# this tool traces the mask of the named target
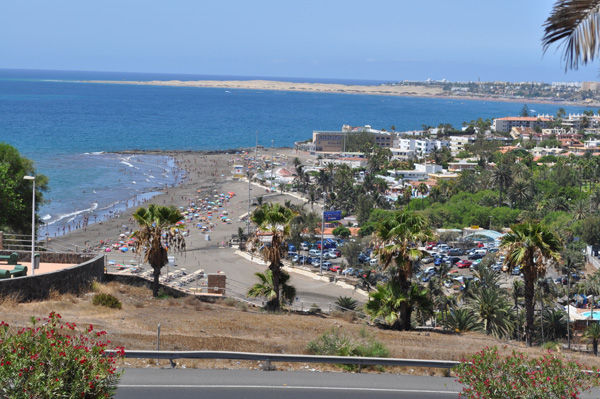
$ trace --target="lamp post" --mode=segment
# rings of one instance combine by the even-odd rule
[[[321,276],[323,273],[323,261],[324,241],[324,216],[326,205],[327,192],[323,192],[323,204],[322,215],[321,236],[321,247],[320,258],[320,262],[319,266]]]
[[[32,277],[35,273],[34,255],[35,251],[35,192],[36,194],[35,187],[35,176],[23,176],[24,180],[31,180],[33,184],[32,205],[32,230],[31,253],[31,271]]]

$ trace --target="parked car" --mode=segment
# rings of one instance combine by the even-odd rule
[[[342,271],[342,275],[351,276],[353,275],[354,271],[355,270],[351,267],[349,268],[347,268]]]
[[[333,265],[331,262],[323,262],[323,264],[321,266],[322,269],[327,270],[331,270],[329,269],[334,266]]]
[[[446,258],[445,263],[450,265],[454,265],[455,264],[461,260],[459,257],[448,257],[450,258]]]
[[[460,256],[464,255],[464,251],[462,249],[458,248],[453,248],[448,251],[449,256],[450,255],[455,256]]]
[[[459,268],[467,268],[471,266],[472,264],[472,262],[468,260],[462,260],[458,262],[457,261],[456,266]]]
[[[290,244],[288,246],[288,253],[291,252],[295,252],[293,253],[297,252],[296,247],[294,245]]]
[[[300,245],[301,250],[309,250],[309,243],[307,242],[302,242]]]
[[[315,258],[315,260],[314,258],[311,264],[315,267],[319,267],[320,263],[320,259],[319,258]]]
[[[290,251],[287,253],[287,257],[291,259],[293,259],[293,258],[298,256],[298,254],[299,253]]]
[[[421,259],[421,263],[426,264],[432,263],[434,261],[433,258],[429,257],[425,257]]]
[[[436,270],[435,267],[428,267],[422,272],[426,275],[432,275],[436,274]]]
[[[335,265],[331,267],[330,266],[329,270],[336,273],[341,270],[341,267],[339,265]]]
[[[372,258],[371,260],[370,258],[369,265],[373,267],[378,265],[378,259],[376,258]]]
[[[330,253],[334,253],[337,257],[341,257],[342,255],[341,251],[337,249],[333,249],[333,248],[329,250]]]
[[[502,264],[499,264],[497,263],[492,266],[492,270],[495,271],[499,272],[502,271],[502,266],[503,268]]]
[[[320,256],[321,252],[320,250],[316,249],[312,249],[310,250],[309,251],[309,256],[313,257],[317,257]]]
[[[297,264],[299,259],[299,255],[295,255],[295,256],[291,258],[291,260],[292,262]]]
[[[492,248],[487,252],[492,253],[496,253],[500,250],[497,248]]]
[[[521,274],[521,270],[520,267],[516,266],[518,267],[514,267],[511,273],[513,275],[519,275]]]
[[[334,259],[338,258],[338,255],[334,252],[327,252],[328,258],[330,259]]]
[[[485,255],[485,254],[480,253],[476,252],[468,256],[468,259],[472,260],[481,259],[486,256]]]

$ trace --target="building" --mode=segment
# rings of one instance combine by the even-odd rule
[[[346,165],[352,168],[361,168],[367,166],[367,159],[359,157],[338,157],[334,158],[324,158],[320,160],[320,166],[324,167],[325,166],[330,163],[337,165]]]
[[[393,148],[402,152],[413,152],[416,156],[421,157],[426,156],[430,154],[435,150],[440,150],[446,147],[450,147],[450,142],[445,140],[425,139],[403,138],[397,138],[394,142],[394,146]]]
[[[361,127],[352,127],[344,124],[342,131],[313,131],[312,147],[314,152],[333,153],[345,152],[345,149],[348,137],[355,134],[367,133],[373,136],[376,145],[383,148],[392,148],[393,140],[397,134],[373,129],[368,125]]]
[[[473,161],[469,162],[466,160],[461,160],[458,162],[449,162],[448,165],[448,171],[451,172],[457,172],[469,170],[475,170],[479,165],[478,163]]]
[[[472,135],[466,135],[464,136],[450,136],[450,148],[452,155],[456,155],[465,150],[465,146],[474,144],[476,140],[476,137]]]
[[[548,128],[554,117],[546,115],[547,116],[521,117],[507,117],[494,119],[492,126],[493,130],[497,132],[502,132],[509,133],[513,127],[528,127],[533,129],[538,126],[543,129],[544,128]]]
[[[396,179],[402,179],[405,181],[415,181],[428,180],[430,174],[440,173],[443,171],[442,166],[433,164],[415,164],[415,170],[388,170],[388,174],[392,177]]]

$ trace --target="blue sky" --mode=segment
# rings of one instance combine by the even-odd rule
[[[541,49],[542,25],[554,4],[553,0],[433,0],[429,1],[383,0],[362,1],[348,0],[207,1],[197,0],[113,0],[93,1],[71,0],[28,0],[24,1],[2,1],[0,5],[0,68],[180,73],[223,75],[388,80],[424,80],[428,78],[455,80],[562,81],[599,80],[599,62],[565,74],[559,53],[553,47],[544,57]]]

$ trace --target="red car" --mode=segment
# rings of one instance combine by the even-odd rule
[[[333,272],[338,272],[340,270],[340,266],[338,265],[334,265],[336,266],[332,266],[329,270]]]
[[[468,260],[462,260],[456,263],[456,264],[458,268],[467,268],[471,266],[472,264],[472,262]]]

